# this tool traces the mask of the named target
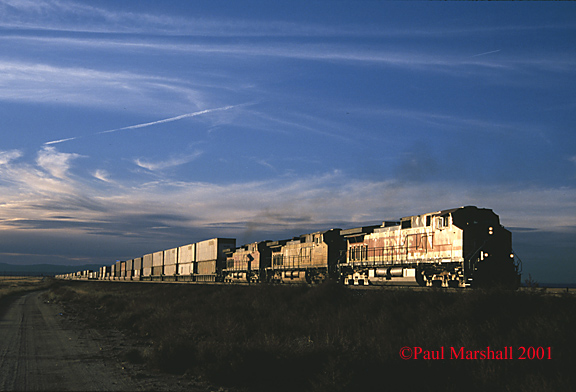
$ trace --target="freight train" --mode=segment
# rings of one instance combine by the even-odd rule
[[[513,252],[511,233],[500,224],[499,217],[490,209],[468,206],[404,217],[397,221],[384,221],[381,225],[367,226],[343,230],[337,228],[302,235],[285,240],[256,242],[236,247],[236,240],[232,238],[215,238],[149,254],[103,267],[98,271],[86,271],[56,276],[63,279],[85,279],[147,281],[171,281],[249,283],[316,283],[331,280],[347,285],[415,285],[437,287],[485,287],[498,286],[516,288],[520,286],[521,264]]]

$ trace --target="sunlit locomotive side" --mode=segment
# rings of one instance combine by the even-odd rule
[[[469,287],[496,286],[519,287],[520,277],[512,249],[511,233],[500,225],[499,218],[492,210],[470,206],[402,218],[399,222],[385,222],[380,226],[343,230],[342,234],[347,243],[346,261],[339,264],[340,275],[343,283],[357,285],[380,284],[403,284],[415,282],[423,286],[456,287]]]
[[[340,233],[341,229],[330,229],[330,230],[301,235],[290,240],[280,241],[269,244],[272,251],[272,260],[271,265],[267,270],[267,278],[269,282],[286,283],[318,283],[334,278],[337,271],[337,262],[345,250],[345,243]]]
[[[272,241],[264,241],[247,244],[235,249],[223,250],[227,257],[226,266],[223,272],[223,278],[224,282],[233,283],[257,283],[266,281],[266,269],[270,266],[271,256],[271,249],[269,245]]]

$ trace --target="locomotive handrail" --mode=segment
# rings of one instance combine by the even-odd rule
[[[522,261],[515,251],[512,248],[512,252],[514,256],[514,263],[516,270],[517,273],[521,274],[523,269],[523,265]],[[516,263],[516,258],[519,261],[517,262]]]
[[[465,257],[465,261],[471,262],[474,256],[478,254],[483,248],[484,246],[487,242],[487,240],[485,240],[482,245],[479,246],[470,256],[471,257]]]

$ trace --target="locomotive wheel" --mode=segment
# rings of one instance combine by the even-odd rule
[[[423,271],[419,269],[416,269],[416,271],[415,275],[416,281],[420,287],[425,287],[426,285],[426,279]]]
[[[458,280],[449,280],[448,283],[448,287],[452,288],[456,288],[460,287],[460,281]]]

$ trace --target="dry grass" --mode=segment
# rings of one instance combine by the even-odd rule
[[[41,277],[30,277],[8,276],[0,276],[0,298],[13,294],[20,292],[29,291],[40,289],[48,287],[52,280]]]
[[[147,343],[145,348],[134,347],[126,351],[125,358],[167,372],[204,378],[215,384],[257,390],[293,391],[298,390],[325,391],[390,390],[570,390],[574,384],[576,339],[573,329],[576,324],[576,297],[568,295],[553,297],[534,292],[486,291],[357,291],[330,284],[314,287],[257,286],[244,287],[85,282],[66,282],[53,289],[51,296],[72,306],[91,324],[121,329],[138,341]],[[513,346],[516,354],[519,346],[552,347],[552,360],[450,360],[432,361],[399,359],[399,349],[405,346],[418,346],[428,350],[462,346],[472,350]]]

